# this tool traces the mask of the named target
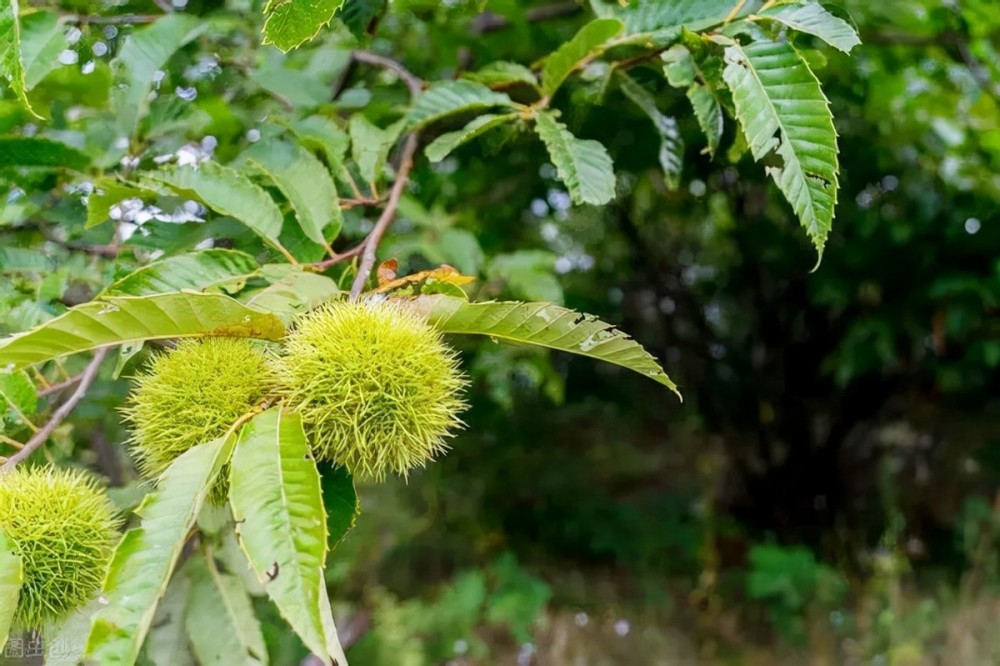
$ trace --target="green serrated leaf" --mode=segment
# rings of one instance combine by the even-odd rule
[[[156,490],[147,496],[136,512],[141,518],[141,526],[127,532],[115,551],[106,579],[102,595],[106,603],[94,616],[86,648],[86,657],[105,666],[130,666],[136,662],[140,649],[152,623],[157,605],[165,590],[199,512],[217,476],[230,457],[237,438],[234,432],[221,438],[195,447],[178,457],[158,481]]]
[[[243,153],[242,157],[268,177],[288,200],[296,214],[296,218],[304,234],[312,241],[324,246],[328,246],[327,237],[334,238],[339,235],[343,220],[335,185],[325,166],[311,153],[301,146],[276,139],[259,142]]]
[[[150,172],[147,176],[152,180],[167,185],[179,194],[198,200],[219,214],[233,217],[245,225],[274,247],[284,250],[278,241],[283,222],[281,211],[265,191],[236,170],[213,162],[206,162],[196,166],[186,166],[173,169]]]
[[[253,569],[282,615],[309,649],[329,664],[331,655],[346,664],[340,645],[329,644],[322,614],[330,612],[328,603],[324,611],[325,584],[323,574],[327,548],[327,525],[318,470],[310,454],[300,416],[285,411],[279,406],[258,415],[244,427],[232,462],[230,500],[242,547]]]
[[[254,613],[251,600],[241,580],[235,576],[219,572],[215,565],[202,556],[189,562],[185,570],[191,581],[188,603],[184,613],[186,630],[199,663],[221,666],[267,666],[268,656],[260,624]]]
[[[484,85],[469,80],[457,80],[437,83],[419,95],[408,115],[407,125],[411,129],[419,129],[451,115],[485,110],[495,107],[513,107],[513,101],[504,93],[492,91]]]
[[[270,0],[264,7],[265,22],[263,44],[272,44],[282,51],[287,52],[314,38],[332,19],[337,10],[344,4],[344,0]]]
[[[596,141],[579,139],[571,133],[551,113],[538,113],[536,117],[535,130],[546,146],[560,179],[565,183],[574,202],[603,205],[615,197],[615,178],[612,161],[604,146]]]
[[[707,85],[693,84],[686,90],[686,95],[691,103],[697,120],[704,134],[706,135],[709,155],[713,157],[719,146],[724,129],[724,119],[721,104],[716,94]]]
[[[152,625],[144,647],[145,656],[155,666],[195,666],[195,662],[188,648],[187,635],[185,629],[185,609],[188,603],[191,581],[186,575],[175,575],[171,580],[163,598],[158,604]]]
[[[475,334],[515,342],[540,346],[605,361],[634,371],[668,387],[680,396],[677,388],[653,357],[637,342],[623,332],[591,315],[584,314],[550,303],[496,302],[468,303],[461,299],[442,296],[422,296],[411,301],[414,307],[425,314],[434,327],[445,333]]]
[[[21,587],[23,580],[23,566],[21,557],[15,554],[12,547],[0,531],[0,651],[4,648],[8,638],[17,606]]]
[[[168,60],[176,51],[196,38],[209,26],[198,17],[177,12],[163,16],[150,25],[129,34],[116,59],[121,66],[120,72],[115,78],[116,86],[112,92],[118,119],[118,128],[124,136],[129,137],[135,134],[141,120],[149,112],[150,94],[159,71],[164,69]]]
[[[722,22],[737,4],[737,0],[670,0],[661,2],[631,2],[627,7],[620,10],[618,14],[625,24],[629,34],[668,30],[684,27],[695,32],[699,32]],[[760,2],[749,0],[741,9],[737,16],[744,16],[755,8],[760,6]]]
[[[207,249],[174,256],[152,262],[142,267],[109,285],[98,297],[119,296],[142,296],[187,290],[212,291],[223,289],[227,291],[236,291],[250,278],[258,273],[259,266],[253,257],[245,253],[227,249]]]
[[[503,124],[516,121],[518,114],[506,114],[500,115],[486,114],[477,117],[471,121],[461,130],[441,135],[425,148],[425,153],[429,161],[433,163],[439,162],[459,146],[485,133],[491,129]]]
[[[491,87],[509,86],[520,83],[536,88],[540,87],[538,80],[532,69],[518,63],[506,61],[494,61],[477,70],[463,73],[462,78]]]
[[[676,119],[664,115],[658,109],[654,98],[648,91],[626,73],[618,71],[620,84],[625,95],[649,117],[661,138],[661,147],[659,153],[659,159],[667,187],[674,190],[679,186],[683,162],[684,144],[680,134]]]
[[[42,138],[0,137],[0,167],[27,167],[66,168],[76,170],[84,170],[90,163],[90,158],[81,152],[63,143]]]
[[[370,184],[375,184],[380,178],[383,169],[388,159],[389,153],[403,128],[405,120],[399,121],[384,129],[373,124],[361,114],[353,114],[349,123],[349,131],[351,142],[352,157],[363,179]]]
[[[796,31],[813,35],[845,53],[849,53],[854,47],[862,44],[856,32],[845,20],[831,14],[819,4],[814,2],[800,4],[779,5],[761,13],[758,17],[775,21]]]
[[[29,113],[39,118],[30,105],[26,92],[25,71],[22,59],[18,0],[0,0],[0,79],[22,103]]]
[[[291,124],[290,128],[294,135],[306,146],[311,149],[318,150],[325,156],[329,170],[336,175],[343,166],[345,156],[350,144],[350,138],[345,130],[333,120],[324,116],[314,115]]]
[[[21,18],[21,52],[25,73],[25,90],[31,90],[39,83],[54,69],[59,66],[58,55],[69,46],[64,27],[56,14],[39,10]]]
[[[541,75],[541,90],[548,98],[554,94],[572,72],[591,56],[597,53],[600,47],[623,32],[625,26],[616,18],[598,18],[582,27],[572,39],[561,46],[546,59]]]
[[[798,53],[787,43],[755,42],[744,47],[733,45],[726,48],[724,79],[732,92],[736,113],[755,159],[760,160],[774,153],[783,163],[766,169],[790,203],[820,254],[832,225],[838,189],[838,165],[836,135],[828,103],[815,76]]]
[[[111,297],[77,306],[31,330],[0,340],[0,368],[16,369],[56,358],[105,346],[154,339],[215,336],[250,337],[278,341],[284,334],[284,326],[278,317],[252,309],[225,295],[184,292],[138,297]]]

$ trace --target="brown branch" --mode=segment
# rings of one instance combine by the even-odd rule
[[[85,370],[80,377],[78,386],[71,396],[54,412],[46,424],[39,429],[24,445],[22,449],[8,459],[0,468],[0,473],[10,471],[15,466],[30,456],[34,451],[42,446],[61,423],[75,408],[85,396],[87,391],[97,376],[101,364],[107,354],[107,348],[97,349]]]
[[[409,180],[409,175],[412,168],[415,154],[419,144],[419,132],[413,132],[408,136],[404,145],[396,178],[391,190],[387,204],[376,224],[363,243],[362,259],[350,293],[351,301],[357,300],[375,265],[377,247],[381,239],[394,219],[401,199]]]
[[[38,396],[44,397],[63,390],[79,382],[82,378],[82,374],[80,374],[55,384],[52,384],[45,387],[38,391]]]
[[[407,69],[399,62],[390,58],[367,51],[361,50],[357,50],[352,52],[353,59],[360,62],[377,66],[395,72],[406,85],[412,95],[416,96],[423,90],[423,81]]]
[[[534,23],[571,16],[582,11],[582,7],[577,2],[564,2],[555,4],[545,5],[528,9],[525,16],[528,22]],[[475,18],[470,25],[471,33],[481,35],[501,30],[511,27],[511,22],[506,18],[491,12],[484,12]]]

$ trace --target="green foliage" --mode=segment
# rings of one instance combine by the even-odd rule
[[[314,38],[331,20],[335,12],[343,6],[345,0],[269,0],[263,9],[266,19],[264,26],[264,43],[269,43],[284,51],[289,51]]]
[[[0,55],[0,78],[6,80],[4,84],[24,105],[29,112],[34,114],[26,94],[25,73],[24,64],[22,60],[20,27],[19,20],[19,6],[17,0],[3,0],[0,4]]]
[[[170,351],[157,354],[145,371],[135,377],[133,389],[122,412],[124,419],[130,426],[132,451],[139,469],[146,478],[156,479],[182,454],[200,444],[223,436],[237,420],[260,404],[273,385],[264,351],[248,340],[237,338],[207,338],[203,340],[186,340]]]
[[[258,579],[283,616],[313,653],[321,655],[343,655],[335,633],[332,642],[323,629],[327,623],[332,624],[329,601],[325,601],[323,570],[327,552],[328,534],[319,474],[311,456],[300,417],[276,407],[257,416],[242,429],[233,462],[231,477],[233,514],[240,543]]]
[[[146,297],[110,297],[84,304],[23,334],[0,342],[0,364],[12,369],[108,345],[177,337],[238,336],[275,340],[283,335],[284,327],[276,317],[245,307],[228,296],[180,292]]]
[[[301,414],[317,458],[329,460],[345,467],[357,478],[383,480],[389,472],[405,476],[414,468],[423,466],[446,450],[446,440],[460,424],[458,414],[464,409],[460,394],[466,383],[458,369],[455,354],[445,346],[438,333],[410,311],[394,304],[332,302],[298,319],[278,363],[278,374],[290,406]]]
[[[235,434],[229,433],[223,437],[194,447],[176,459],[159,480],[156,489],[148,495],[136,512],[142,519],[141,525],[128,531],[117,547],[103,585],[102,596],[108,601],[93,617],[90,631],[86,644],[86,657],[104,664],[135,664],[145,638],[151,627],[158,601],[162,597],[184,547],[186,538],[204,504],[214,481],[231,456],[236,440]]]
[[[800,547],[787,548],[771,545],[757,545],[750,552],[750,570],[746,584],[747,594],[753,599],[759,600],[767,604],[772,621],[778,630],[790,640],[801,641],[805,638],[802,612],[814,603],[827,608],[836,606],[847,591],[846,583],[835,570],[816,561],[814,554],[808,550]]]
[[[39,629],[49,622],[61,619],[88,602],[99,589],[109,563],[119,524],[114,507],[92,476],[76,471],[44,467],[22,468],[0,476],[0,532],[6,540],[11,555],[20,562],[23,572],[20,594],[13,618],[14,625],[22,628]]]
[[[83,170],[89,165],[90,161],[88,157],[77,150],[62,143],[46,139],[34,138],[0,137],[0,167],[17,167],[50,168],[60,167],[78,170]]]
[[[476,334],[547,347],[602,360],[624,367],[647,376],[677,392],[676,386],[642,347],[627,335],[595,317],[547,303],[468,303],[460,299],[443,296],[427,296],[418,300],[415,306],[426,314],[437,329],[447,333]]]
[[[592,58],[604,44],[621,33],[624,28],[623,24],[615,19],[598,19],[586,25],[568,42],[562,45],[546,59],[541,75],[541,91],[549,97],[556,92],[574,70]]]
[[[615,196],[615,177],[612,161],[603,145],[596,141],[579,139],[569,132],[565,125],[556,120],[552,114],[540,113],[535,118],[535,128],[540,138],[545,144],[550,156],[558,171],[559,177],[566,185],[574,202],[599,205],[608,203]]]

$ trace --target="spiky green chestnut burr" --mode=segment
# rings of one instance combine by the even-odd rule
[[[347,468],[356,478],[382,480],[390,472],[405,475],[413,468],[424,465],[446,449],[446,441],[461,424],[458,414],[465,408],[461,395],[467,383],[460,371],[455,352],[445,345],[440,334],[416,313],[390,302],[330,302],[300,318],[277,363],[280,382],[289,405],[301,415],[317,458],[329,460]]]
[[[58,469],[51,467],[26,468],[22,466],[0,475],[0,530],[13,550],[22,560],[24,578],[14,619],[16,626],[28,629],[39,629],[47,622],[59,620],[90,601],[100,588],[110,561],[120,522],[113,505],[91,476],[80,470]]]
[[[123,412],[131,428],[131,444],[140,472],[149,479],[161,475],[176,458],[191,448],[224,435],[237,420],[261,403],[272,385],[270,367],[261,348],[250,340],[241,338],[208,338],[201,340],[183,340],[171,351],[158,355],[145,373],[136,377],[134,387]]]

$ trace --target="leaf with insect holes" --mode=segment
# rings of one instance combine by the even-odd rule
[[[733,45],[726,48],[724,80],[732,92],[735,111],[753,155],[758,161],[772,154],[780,158],[781,164],[766,168],[794,210],[821,255],[831,227],[838,193],[838,152],[835,129],[828,102],[817,79],[799,53],[788,43],[755,42],[745,46]]]
[[[344,4],[344,0],[269,0],[264,8],[265,21],[263,44],[272,44],[282,51],[287,52],[316,37],[319,33],[332,19],[337,10]]]
[[[436,295],[404,301],[427,316],[433,326],[444,333],[476,334],[513,342],[540,346],[605,361],[628,369],[650,378],[680,395],[676,387],[657,362],[640,344],[621,331],[595,317],[549,303],[501,302],[470,303],[458,298]]]

